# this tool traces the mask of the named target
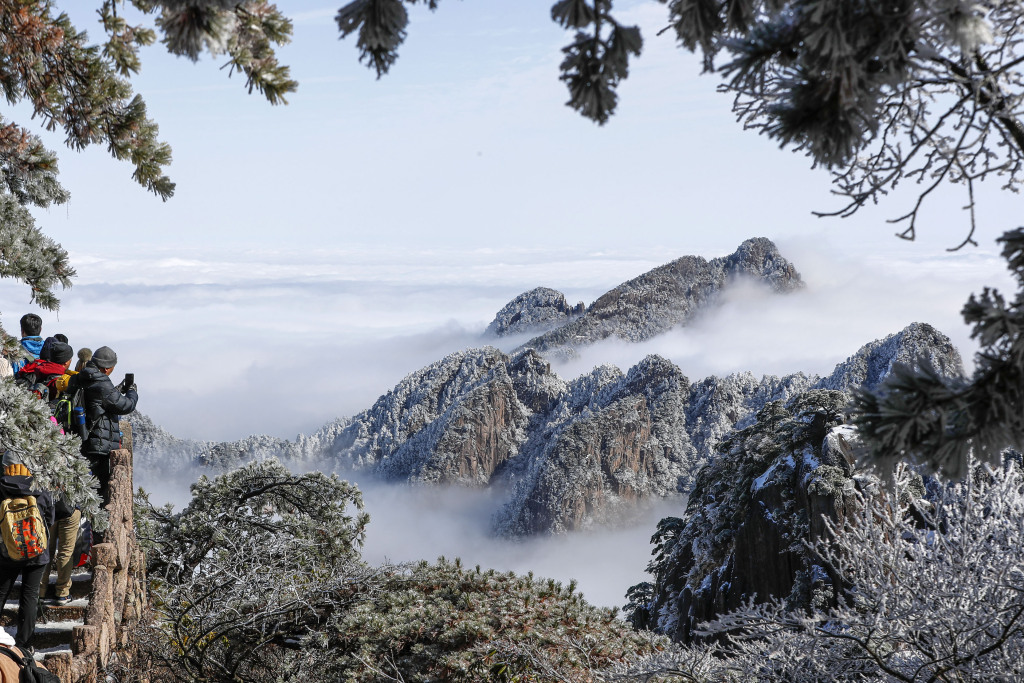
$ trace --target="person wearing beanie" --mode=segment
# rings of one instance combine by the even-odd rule
[[[32,652],[31,646],[36,624],[40,583],[43,572],[50,559],[49,550],[44,544],[35,556],[28,558],[12,557],[10,550],[5,542],[0,542],[0,594],[5,605],[13,590],[17,579],[21,576],[21,584],[15,641],[17,646],[27,652]],[[44,526],[48,528],[55,522],[55,509],[52,497],[48,492],[36,490],[34,480],[29,470],[15,452],[7,450],[2,458],[3,473],[0,477],[0,500],[26,499],[33,496]]]
[[[16,373],[15,378],[30,386],[42,384],[46,386],[46,391],[40,390],[48,395],[39,397],[48,401],[55,400],[59,392],[57,386],[58,380],[64,376],[70,364],[73,354],[71,347],[66,343],[55,340],[47,348],[48,359],[39,358],[28,363]]]
[[[50,400],[52,402],[59,398],[68,387],[71,378],[77,374],[75,370],[70,370],[70,365],[74,355],[72,348],[67,343],[63,343],[58,341],[51,345],[50,352],[52,362],[62,364],[64,370],[61,376],[55,378],[51,387]]]
[[[94,350],[91,359],[75,377],[74,384],[84,390],[83,405],[85,409],[88,434],[82,445],[82,453],[90,462],[92,473],[100,481],[100,493],[105,504],[109,502],[110,452],[120,447],[119,417],[134,412],[138,399],[136,385],[115,387],[109,377],[117,362],[117,354],[106,345]]]

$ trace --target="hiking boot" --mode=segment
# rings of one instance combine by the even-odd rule
[[[71,595],[66,595],[64,596],[56,596],[52,598],[48,601],[50,605],[58,607],[65,606],[69,605],[72,601]]]

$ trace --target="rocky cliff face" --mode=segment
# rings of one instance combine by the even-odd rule
[[[855,510],[860,495],[871,495],[880,483],[873,475],[856,471],[854,455],[857,437],[854,427],[843,424],[850,389],[857,386],[874,387],[884,379],[896,362],[916,365],[926,361],[945,375],[958,376],[964,374],[959,354],[946,337],[928,325],[916,323],[893,335],[869,344],[841,364],[829,376],[812,382],[807,391],[791,393],[791,399],[763,403],[754,417],[739,421],[740,428],[719,439],[720,456],[710,458],[697,476],[683,517],[663,519],[654,537],[656,559],[647,567],[655,581],[631,588],[631,621],[686,643],[693,640],[695,625],[740,607],[746,600],[784,599],[794,606],[825,608],[833,604],[844,589],[839,576],[810,549],[818,542],[828,540],[827,521],[838,527]]]
[[[833,604],[842,589],[839,577],[808,548],[827,537],[826,518],[839,525],[856,507],[859,493],[869,493],[878,481],[854,473],[854,429],[841,424],[847,396],[844,392],[816,389],[800,394],[787,402],[773,402],[762,408],[753,424],[730,435],[722,444],[723,453],[700,472],[683,517],[662,519],[657,534],[656,558],[648,568],[656,582],[631,588],[634,597],[646,593],[631,615],[633,622],[666,634],[679,641],[691,642],[696,624],[739,607],[747,600],[785,599],[795,606],[823,608]]]
[[[502,308],[487,328],[487,334],[501,337],[513,334],[543,332],[561,326],[583,314],[585,309],[583,302],[579,302],[574,306],[570,306],[561,292],[546,287],[538,287],[516,297]]]
[[[570,532],[593,524],[625,520],[648,500],[689,493],[700,468],[716,456],[716,447],[731,430],[751,425],[757,412],[773,401],[786,401],[809,389],[844,390],[860,382],[877,383],[897,359],[912,359],[923,353],[936,366],[959,372],[959,356],[945,337],[927,325],[916,324],[881,341],[868,344],[824,379],[802,375],[755,377],[748,373],[690,382],[672,362],[651,355],[624,374],[613,366],[602,366],[568,383],[555,375],[542,356],[529,349],[509,355],[491,347],[457,352],[408,376],[363,413],[329,424],[314,434],[289,441],[257,436],[232,443],[206,444],[180,441],[178,453],[168,460],[173,437],[137,425],[137,451],[159,450],[159,454],[143,458],[227,468],[248,460],[274,456],[295,464],[367,471],[393,481],[478,487],[501,486],[510,496],[494,517],[495,532],[510,536]]]
[[[766,283],[777,292],[787,292],[802,286],[802,281],[794,266],[781,256],[773,243],[764,237],[746,240],[731,256],[709,260],[697,256],[685,256],[622,284],[598,298],[581,317],[525,343],[521,348],[532,348],[542,353],[555,351],[572,354],[572,350],[613,336],[631,342],[642,341],[690,321],[696,313],[712,303],[732,278],[749,277]]]

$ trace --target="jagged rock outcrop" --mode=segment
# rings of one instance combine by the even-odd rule
[[[685,256],[617,286],[592,303],[582,316],[556,329],[529,340],[520,348],[532,348],[542,353],[554,351],[571,354],[572,350],[613,336],[631,342],[643,341],[690,321],[694,315],[712,303],[730,280],[739,277],[749,277],[764,282],[777,292],[788,292],[802,286],[802,281],[794,266],[781,256],[773,243],[764,237],[746,240],[731,256],[707,260],[699,256]]]
[[[562,325],[582,315],[585,309],[584,302],[579,302],[574,306],[570,306],[561,292],[546,287],[538,287],[515,297],[501,309],[486,330],[487,335],[506,336],[511,334],[544,332]]]
[[[839,526],[857,508],[859,495],[868,494],[879,484],[875,478],[854,473],[855,430],[841,423],[847,397],[844,392],[817,389],[762,408],[754,423],[723,441],[724,453],[701,470],[683,518],[663,518],[656,533],[656,559],[648,569],[656,578],[645,603],[634,607],[632,621],[686,643],[694,639],[695,625],[742,606],[748,600],[783,599],[796,606],[823,608],[833,605],[844,588],[840,577],[813,552],[814,544],[830,539],[826,519]]]
[[[842,423],[852,387],[874,387],[883,381],[896,363],[916,365],[926,361],[947,376],[963,376],[960,356],[947,337],[927,324],[914,323],[900,332],[868,344],[802,393],[794,392],[788,401],[765,402],[752,419],[738,420],[739,429],[719,439],[722,456],[710,458],[698,474],[683,517],[663,519],[656,534],[656,559],[649,567],[656,581],[631,588],[633,623],[690,643],[695,625],[742,606],[748,600],[784,599],[794,606],[822,608],[833,604],[844,588],[838,575],[811,550],[817,543],[829,540],[828,522],[839,529],[858,504],[859,496],[869,494],[878,484],[876,477],[856,471],[854,454],[857,437],[855,429]],[[806,380],[790,382],[791,390],[806,384]]]
[[[483,487],[498,486],[509,489],[509,497],[494,515],[495,531],[512,536],[573,531],[597,523],[625,520],[647,501],[689,492],[702,465],[715,457],[717,445],[734,429],[750,426],[758,410],[773,401],[785,401],[810,389],[846,390],[862,382],[870,386],[880,381],[896,361],[924,357],[949,373],[961,372],[959,355],[948,339],[928,325],[915,324],[896,334],[865,346],[824,379],[800,374],[756,378],[749,372],[691,383],[672,362],[651,355],[624,374],[614,366],[601,366],[569,383],[559,378],[540,355],[529,349],[509,355],[491,347],[457,352],[406,377],[365,412],[292,441],[257,436],[231,443],[181,442],[190,460],[220,469],[271,456],[305,467],[322,459],[325,468],[368,470],[391,481]],[[159,438],[140,435],[136,444],[153,443],[167,450],[172,442],[158,431]]]
[[[865,345],[856,354],[837,366],[829,376],[818,382],[818,387],[846,391],[859,386],[872,388],[878,385],[890,372],[897,362],[917,368],[922,358],[931,363],[940,374],[951,377],[963,377],[964,371],[961,356],[949,338],[929,324],[914,322],[899,332]]]

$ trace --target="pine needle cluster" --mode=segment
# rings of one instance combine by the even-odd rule
[[[1004,449],[1024,447],[1024,227],[1002,235],[1003,254],[1021,289],[1010,301],[994,289],[985,288],[980,296],[971,296],[962,311],[965,321],[973,326],[972,337],[981,344],[973,377],[969,380],[946,376],[938,372],[924,359],[914,368],[904,365],[895,366],[889,378],[874,390],[861,390],[855,393],[853,419],[867,447],[866,459],[880,466],[884,473],[891,473],[898,462],[907,460],[955,479],[964,479],[971,456],[993,465],[1000,462]]]

